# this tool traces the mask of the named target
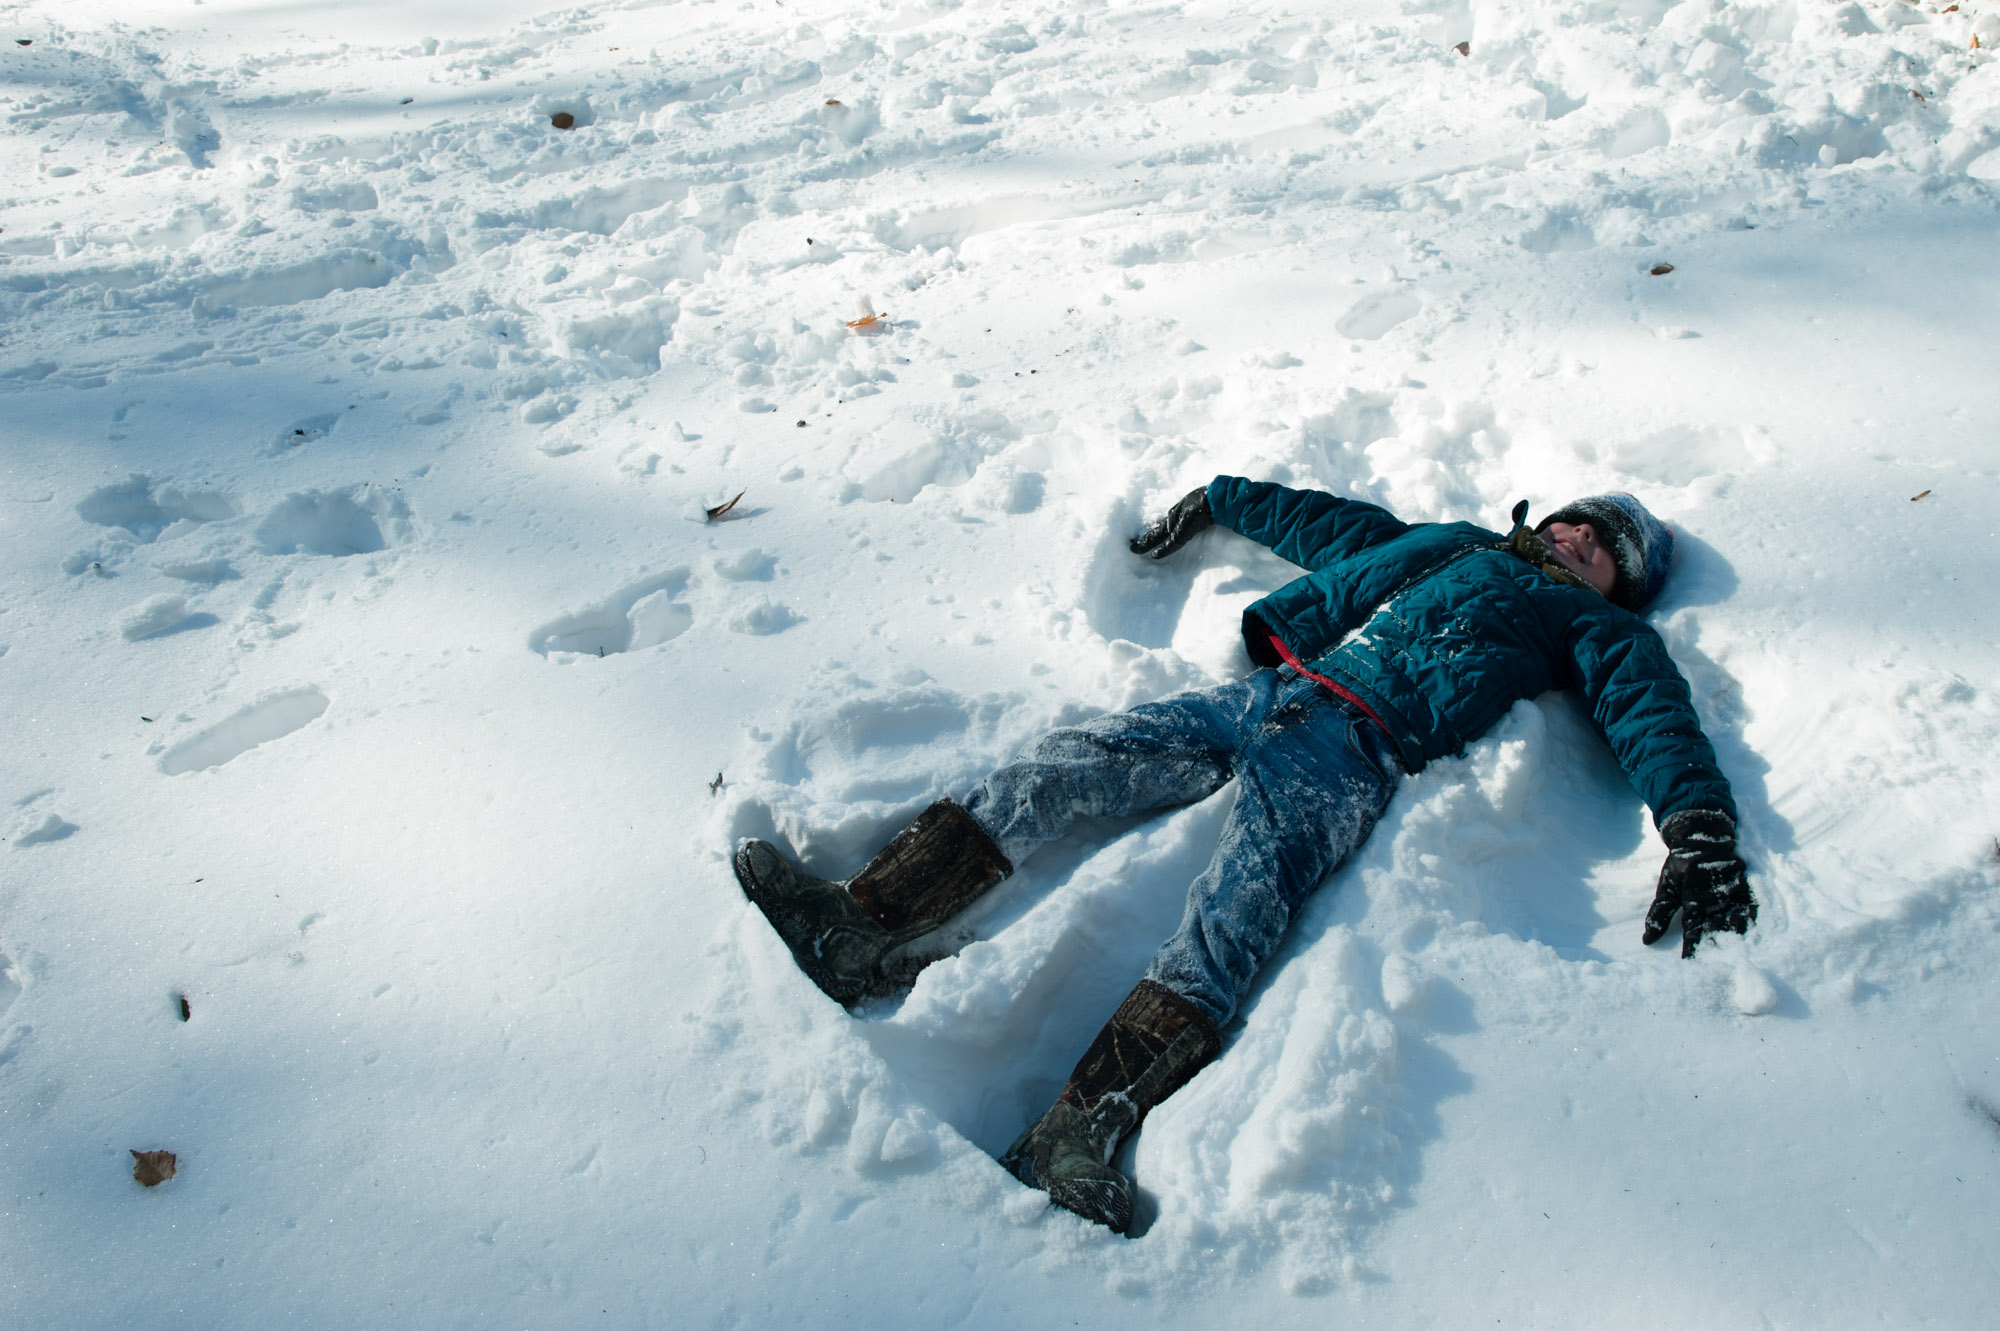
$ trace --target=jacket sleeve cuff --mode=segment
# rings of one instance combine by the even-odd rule
[[[1662,838],[1671,849],[1713,849],[1733,846],[1736,836],[1735,820],[1722,810],[1697,808],[1678,811],[1661,822],[1659,828]]]
[[[1281,663],[1281,658],[1273,645],[1273,630],[1252,610],[1246,610],[1243,615],[1242,630],[1246,650],[1253,663],[1261,667],[1275,667]]]
[[[1207,485],[1206,494],[1210,515],[1215,522],[1234,531],[1238,530],[1235,523],[1236,514],[1229,502],[1231,489],[1243,479],[1226,475],[1218,475]]]

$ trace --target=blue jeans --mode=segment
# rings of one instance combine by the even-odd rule
[[[1017,867],[1039,845],[1065,836],[1078,816],[1116,816],[1186,804],[1208,796],[1234,776],[1241,785],[1213,858],[1192,886],[1179,930],[1157,951],[1146,975],[1191,1000],[1220,1027],[1225,1026],[1311,893],[1363,843],[1388,803],[1402,772],[1389,736],[1356,709],[1289,667],[1261,669],[1237,683],[1174,696],[1042,736],[1017,761],[991,774],[963,804]]]

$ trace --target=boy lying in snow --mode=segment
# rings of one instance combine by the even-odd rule
[[[1245,611],[1244,642],[1260,669],[1237,683],[1177,695],[1046,735],[958,802],[937,801],[845,886],[804,875],[766,842],[746,841],[734,859],[736,875],[811,979],[838,1002],[852,1002],[872,984],[888,952],[934,930],[1009,874],[1035,847],[1066,835],[1076,817],[1126,814],[1196,802],[1235,777],[1240,787],[1212,861],[1191,886],[1183,922],[1087,1050],[1057,1102],[1002,1157],[1003,1166],[1062,1206],[1123,1233],[1132,1221],[1132,1183],[1107,1163],[1124,1136],[1220,1051],[1221,1033],[1312,891],[1355,852],[1383,812],[1401,775],[1466,747],[1518,701],[1559,687],[1577,691],[1650,809],[1669,851],[1642,936],[1651,945],[1680,911],[1684,958],[1712,931],[1744,932],[1758,912],[1735,848],[1734,803],[1673,661],[1639,613],[1659,593],[1671,563],[1673,534],[1623,493],[1576,500],[1528,530],[1520,503],[1509,538],[1467,523],[1409,524],[1366,502],[1221,476],[1187,496],[1131,543],[1134,553],[1163,559],[1215,522],[1260,542],[1309,571]]]

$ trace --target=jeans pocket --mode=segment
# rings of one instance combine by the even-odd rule
[[[1346,735],[1349,747],[1371,769],[1377,773],[1386,788],[1393,789],[1403,773],[1400,760],[1390,739],[1378,724],[1368,718],[1356,717],[1349,724]]]

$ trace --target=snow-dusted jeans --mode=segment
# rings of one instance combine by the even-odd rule
[[[1208,796],[1235,776],[1240,787],[1211,863],[1191,885],[1184,918],[1175,934],[1157,952],[1146,975],[1190,999],[1220,1026],[1226,1025],[1310,894],[1364,842],[1394,792],[1401,770],[1390,740],[1372,720],[1286,665],[1219,688],[1184,693],[1047,734],[977,787],[963,805],[1017,867],[1039,845],[1065,836],[1078,816],[1116,816],[1186,804]]]

